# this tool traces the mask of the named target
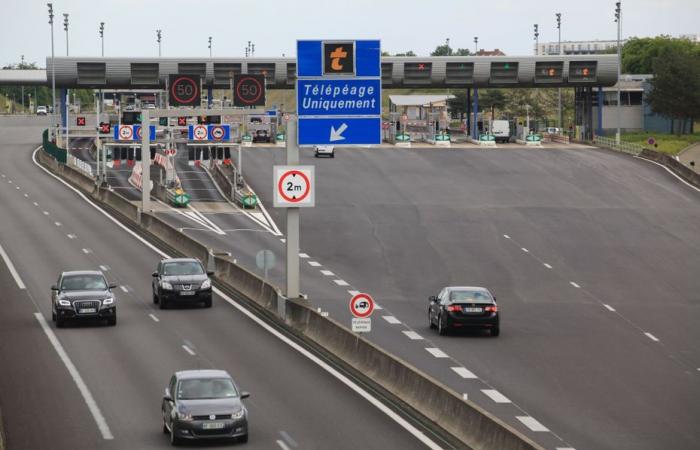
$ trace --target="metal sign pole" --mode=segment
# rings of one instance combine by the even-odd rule
[[[96,159],[97,163],[96,168],[96,182],[99,186],[100,182],[100,150],[101,146],[100,135],[100,101],[99,96],[95,96],[96,114],[96,122],[97,130],[95,143],[96,145]]]
[[[286,266],[287,290],[287,298],[298,298],[300,286],[299,250],[300,232],[300,212],[298,207],[287,207],[287,234],[286,238],[287,262]],[[289,120],[287,126],[287,138],[286,143],[287,165],[299,165],[299,150],[297,144],[297,121],[296,117]]]
[[[142,143],[142,156],[141,160],[142,170],[142,214],[150,210],[150,113],[148,109],[144,109],[142,112],[141,135]]]

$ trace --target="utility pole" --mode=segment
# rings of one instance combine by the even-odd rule
[[[539,53],[539,42],[538,38],[539,38],[538,24],[534,24],[534,38],[536,46],[535,47],[535,55],[538,55]]]
[[[212,36],[209,36],[208,39],[208,45],[210,59],[212,56]]]
[[[69,142],[69,130],[70,122],[69,118],[70,106],[70,89],[66,89],[66,103],[65,118],[66,122],[65,127],[65,147],[67,151],[70,151]],[[64,29],[66,33],[66,56],[69,56],[69,35],[68,31],[69,25],[69,14],[64,12]]]
[[[472,139],[479,139],[478,132],[478,89],[475,85],[472,92],[474,92],[473,99],[473,108],[472,131]],[[473,40],[475,45],[475,50],[474,55],[476,56],[478,52],[478,38],[476,35]]]
[[[23,110],[25,109],[24,96],[24,87],[22,84],[21,89],[21,105]],[[24,55],[21,55],[21,58],[20,69],[24,69]],[[25,113],[27,112],[25,111],[24,111]]]
[[[160,29],[156,30],[156,31],[158,47],[158,53],[159,59],[161,56],[161,45],[162,31],[163,30]]]
[[[561,88],[558,88],[558,121],[560,132],[563,131],[562,104],[562,97]],[[559,55],[562,55],[561,44],[561,13],[556,13],[556,17],[558,33],[558,46],[557,50]]]
[[[475,46],[475,50],[474,55],[476,56],[478,52],[478,38],[479,37],[475,36],[473,41],[474,41]]]
[[[55,114],[56,108],[55,75],[54,42],[53,24],[53,20],[54,16],[52,3],[47,3],[49,15],[49,22],[51,29],[51,53],[52,57],[51,61],[52,67],[52,100],[53,102],[51,110],[51,137],[53,137],[55,142]]]
[[[617,115],[616,142],[619,146],[621,139],[621,93],[620,89],[621,67],[621,48],[620,44],[621,38],[621,1],[616,2],[615,17],[615,21],[617,24],[617,53],[618,59],[616,91],[617,99],[617,105],[616,109]]]
[[[449,45],[450,41],[450,38],[446,38],[446,48],[447,56],[450,56],[451,54],[451,50]]]

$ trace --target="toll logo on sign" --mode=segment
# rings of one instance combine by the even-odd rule
[[[335,74],[344,75],[353,75],[355,72],[355,55],[354,42],[323,42],[324,66],[324,74],[329,75]]]

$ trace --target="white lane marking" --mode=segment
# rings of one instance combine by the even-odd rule
[[[420,335],[414,331],[403,331],[403,334],[412,340],[423,340],[424,338]]]
[[[92,251],[88,248],[84,248],[82,249],[83,253],[88,254],[90,254]]]
[[[0,244],[0,255],[4,261],[7,267],[14,279],[19,289],[23,290],[27,288],[26,287],[21,278],[14,265],[7,254],[2,246]]]
[[[41,313],[34,313],[35,317],[38,321],[43,330],[73,379],[93,417],[102,436],[106,440],[114,439],[110,429],[95,400],[77,369],[65,351],[63,347]]]
[[[20,187],[18,186],[15,188],[18,190],[20,190]]]
[[[396,317],[392,316],[382,316],[384,320],[391,324],[400,324],[401,322]]]
[[[286,239],[282,238],[280,238],[280,240],[282,243],[286,243]]]
[[[103,272],[111,270],[110,269],[110,267],[105,265],[101,265],[99,266],[100,268]]]
[[[153,321],[158,322],[159,322],[159,320],[154,314],[150,313],[149,316]]]
[[[33,202],[33,205],[37,207],[39,206],[37,202]]]
[[[468,393],[463,393],[462,396],[463,400],[468,400]]]
[[[581,288],[582,287],[575,282],[571,281],[570,283],[573,287],[577,288]]]
[[[612,312],[615,312],[616,310],[614,308],[607,304],[603,304],[603,306],[607,309]]]
[[[550,264],[546,263],[543,263],[543,264],[546,268],[551,269],[553,268]]]
[[[280,430],[280,435],[282,436],[283,440],[291,446],[294,447],[298,447],[298,443],[286,432],[284,430]]]
[[[276,442],[279,447],[283,450],[291,450],[289,446],[283,441],[281,440],[277,440]]]
[[[498,391],[494,389],[483,389],[480,391],[497,403],[511,403],[511,400]]]
[[[465,379],[476,379],[478,378],[475,374],[464,367],[451,367],[451,369],[461,377]]]
[[[378,304],[375,303],[374,309],[377,310],[383,310],[384,308]]]
[[[26,192],[24,195],[25,198],[28,198],[29,196]]]
[[[321,265],[321,263],[314,261],[308,261],[308,264],[313,267],[320,267]]]
[[[652,334],[648,332],[644,332],[645,335],[650,339],[655,342],[659,342],[660,340]]]
[[[213,292],[261,327],[299,353],[319,366],[373,405],[380,411],[393,420],[413,436],[432,450],[443,450],[440,446],[406,420],[369,393],[344,375],[310,352],[265,322],[243,306],[232,299],[226,293],[213,286]],[[164,258],[172,257],[137,234],[88,198],[86,195],[39,164],[36,159],[36,153],[41,149],[41,145],[34,150],[32,157],[33,162],[36,166],[74,192],[86,202],[124,231],[145,246]]]
[[[557,447],[556,450],[575,450],[575,448],[569,447]]]
[[[304,259],[308,259],[309,257],[309,255],[305,253],[299,253],[299,258]]]
[[[196,355],[196,353],[186,345],[183,344],[182,347],[185,351],[191,355]]]
[[[531,416],[517,416],[515,417],[532,431],[539,432],[547,432],[550,430],[547,428]]]
[[[323,275],[328,276],[333,276],[335,275],[332,271],[328,270],[322,270],[320,271]]]
[[[2,178],[6,178],[6,175],[4,174],[2,174]]]
[[[334,282],[335,283],[340,286],[349,286],[349,283],[341,279],[336,279],[338,280],[333,280]]]
[[[693,185],[689,183],[681,177],[676,174],[667,167],[662,164],[656,162],[642,157],[636,156],[635,157],[643,160],[657,165],[663,168],[669,173],[675,177],[689,187],[696,190],[696,191],[700,192],[700,189]]]
[[[425,348],[426,352],[427,351],[436,358],[448,358],[449,356],[444,352],[438,348]]]
[[[8,180],[8,183],[11,184],[14,182],[12,180]]]
[[[504,234],[503,237],[507,239],[510,239],[510,236],[506,234]]]
[[[67,234],[67,237],[70,239],[76,239],[77,236],[74,234]]]
[[[126,286],[122,285],[121,284],[120,288],[123,292],[128,293],[128,288]]]
[[[353,290],[349,290],[347,291],[350,295],[355,296],[361,293],[359,292],[361,291]]]
[[[55,224],[58,228],[59,227],[62,225],[61,222],[55,222]]]
[[[523,247],[524,248],[521,248],[522,251],[526,253],[529,253],[529,250],[528,249]]]
[[[49,212],[47,211],[43,211],[43,214],[47,216],[49,215]]]

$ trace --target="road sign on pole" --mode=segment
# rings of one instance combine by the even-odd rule
[[[338,118],[299,118],[299,145],[345,145],[368,144],[377,144],[381,143],[381,119],[378,115],[377,117],[365,118],[348,117]]]
[[[174,74],[169,76],[169,101],[171,106],[200,106],[201,102],[201,98],[200,75],[186,75]]]
[[[274,166],[274,188],[273,207],[311,207],[315,206],[315,193],[314,166]]]
[[[359,318],[368,318],[372,313],[374,309],[375,305],[373,298],[369,294],[363,293],[358,293],[352,297],[349,304],[350,310],[354,317]]]

